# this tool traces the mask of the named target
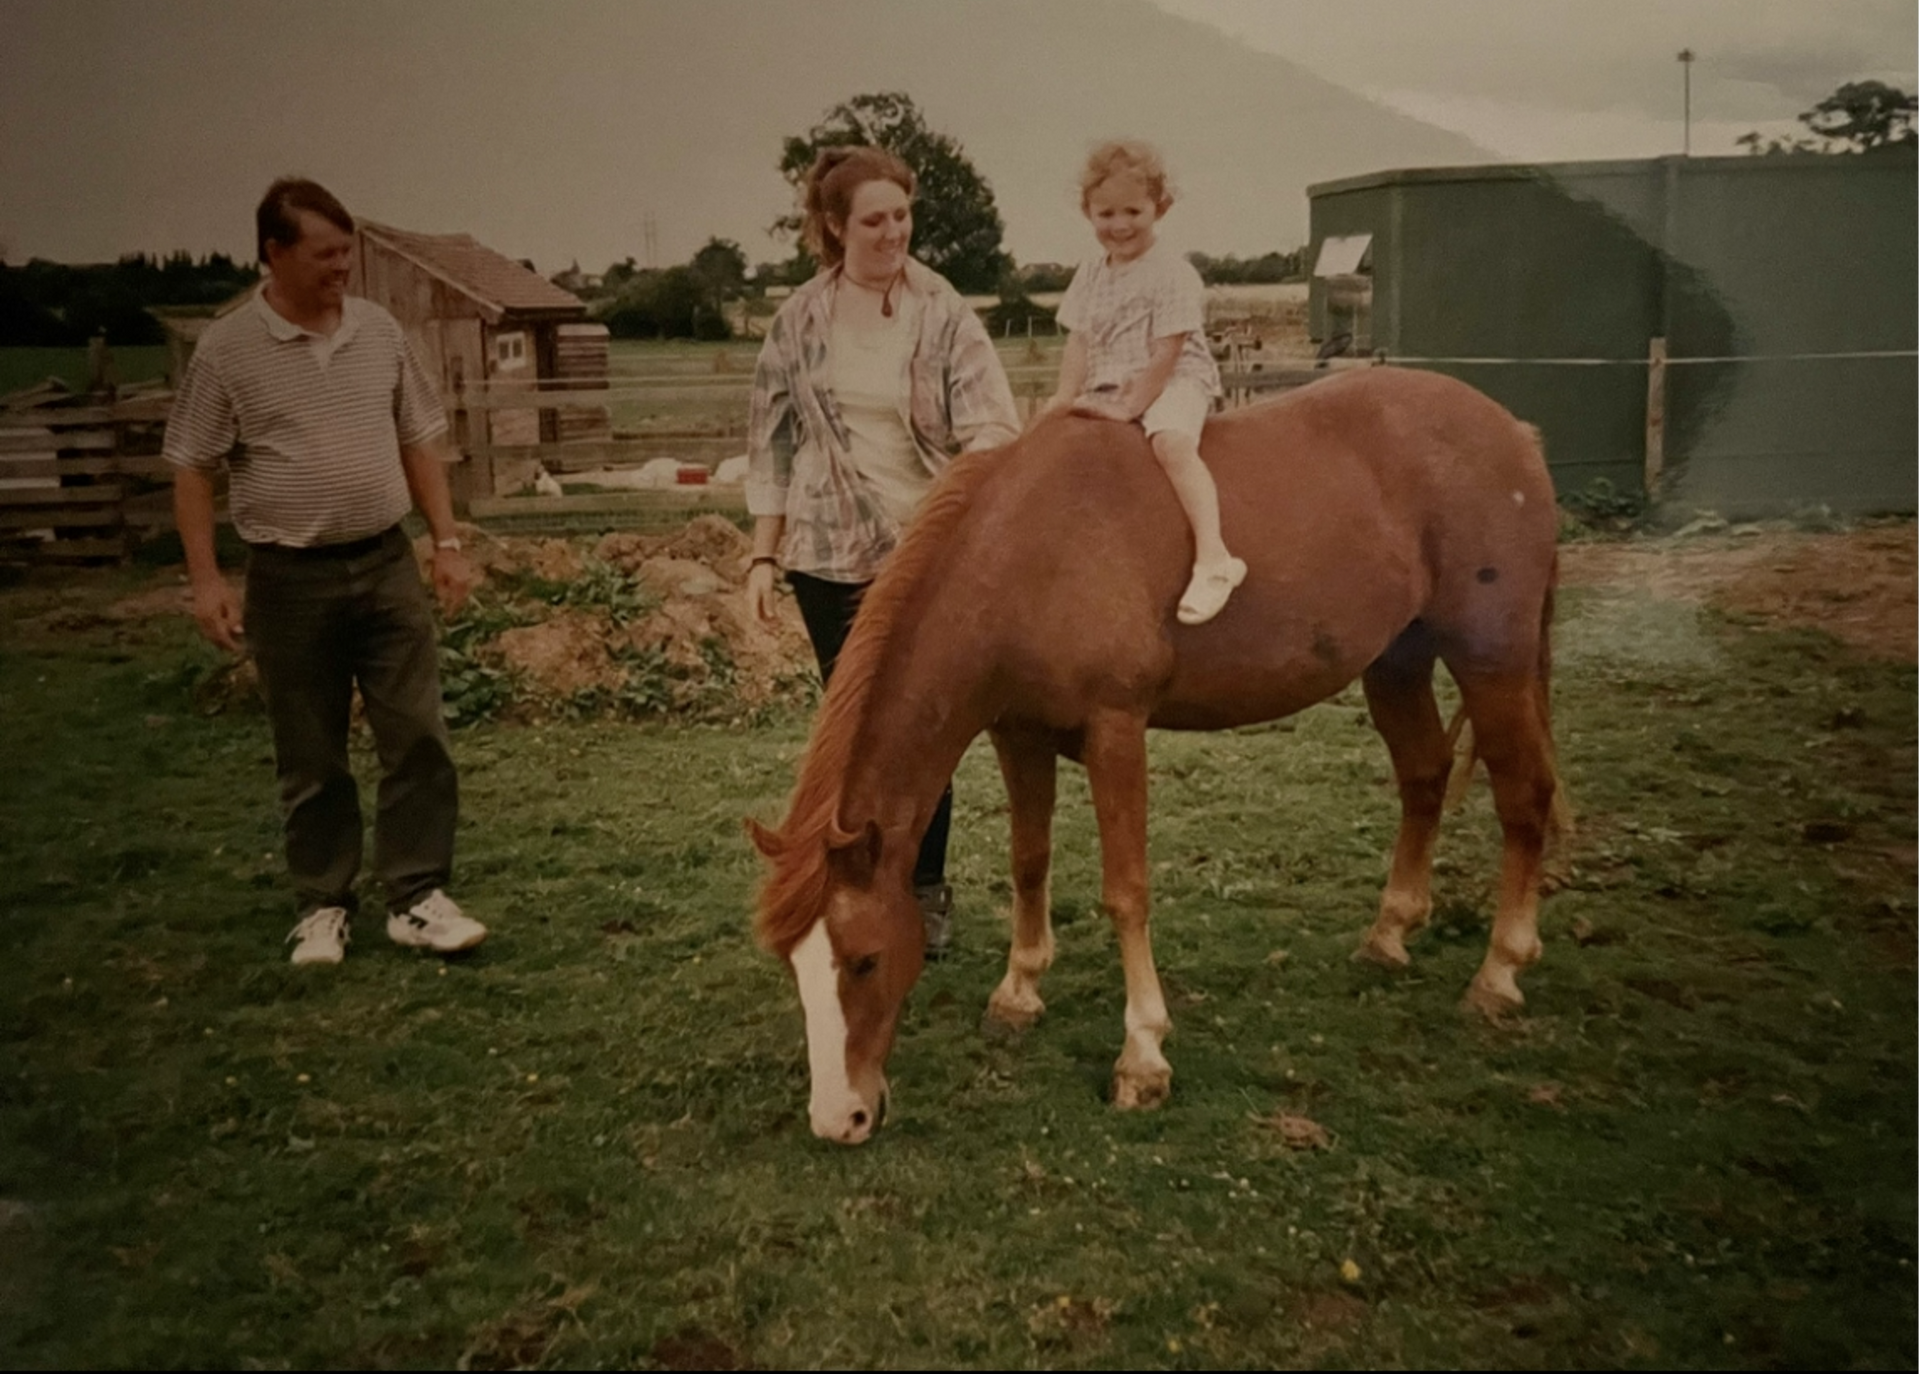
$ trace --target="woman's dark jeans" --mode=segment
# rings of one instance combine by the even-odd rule
[[[829,680],[856,614],[862,596],[870,583],[839,583],[792,571],[786,575],[794,593],[819,664],[823,682]],[[952,809],[952,789],[950,783],[943,793],[920,844],[913,877],[916,888],[937,886],[946,883],[946,861]]]

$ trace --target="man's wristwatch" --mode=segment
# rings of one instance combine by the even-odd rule
[[[459,537],[450,537],[436,540],[434,546],[436,550],[463,551],[463,544]]]

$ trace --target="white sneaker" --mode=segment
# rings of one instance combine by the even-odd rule
[[[337,906],[316,908],[299,921],[287,937],[287,941],[296,944],[289,961],[294,965],[321,964],[340,964],[350,939],[348,910]]]
[[[489,933],[484,925],[464,915],[458,906],[440,889],[436,888],[407,911],[393,913],[388,918],[387,933],[396,944],[440,953],[451,953],[471,949],[483,941]]]

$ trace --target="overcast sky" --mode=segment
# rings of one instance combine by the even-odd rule
[[[1522,161],[1649,156],[1677,151],[1683,104],[1681,49],[1692,49],[1692,149],[1697,154],[1737,153],[1733,139],[1752,129],[1803,132],[1794,117],[1847,81],[1875,79],[1916,90],[1916,4],[1908,0],[1154,0],[1162,9],[1204,22],[1426,121],[1460,133],[1507,157]]]
[[[251,253],[250,209],[271,177],[294,169],[328,182],[360,213],[428,231],[464,229],[551,272],[575,258],[590,269],[643,248],[646,225],[656,226],[659,263],[682,261],[711,234],[738,239],[754,259],[786,255],[764,230],[789,202],[772,168],[780,142],[856,92],[908,85],[934,122],[995,170],[1011,248],[1023,261],[1075,253],[1086,235],[1071,210],[1072,147],[1103,132],[1115,109],[1178,107],[1182,89],[1156,82],[1157,104],[1091,86],[1114,104],[1081,120],[1078,94],[1035,126],[1052,52],[1001,54],[977,71],[939,45],[983,51],[981,26],[1085,41],[1075,77],[1150,68],[1158,45],[1189,51],[1164,15],[1180,16],[1241,40],[1186,80],[1234,65],[1238,79],[1335,106],[1335,95],[1275,61],[1273,81],[1247,67],[1258,52],[1286,58],[1313,74],[1517,160],[1643,157],[1680,150],[1680,47],[1694,49],[1694,153],[1734,153],[1738,133],[1792,129],[1794,115],[1843,82],[1873,76],[1915,89],[1914,0],[1151,0],[1115,0],[1104,28],[1064,0],[996,7],[973,0],[708,0],[342,0],[321,4],[210,0],[0,0],[0,248],[8,259],[104,260],[132,250]],[[1191,168],[1224,209],[1191,205],[1196,249],[1242,252],[1295,246],[1304,228],[1305,184],[1232,188],[1231,169]],[[1183,133],[1229,161],[1235,139],[1196,127],[1149,132],[1174,144]],[[1287,127],[1261,128],[1239,158],[1285,146]]]

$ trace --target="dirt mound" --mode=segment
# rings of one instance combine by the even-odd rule
[[[784,596],[774,625],[761,624],[748,603],[744,587],[751,549],[750,538],[724,517],[705,514],[670,534],[620,532],[580,539],[494,537],[477,530],[470,541],[487,580],[450,634],[465,660],[510,678],[487,711],[530,718],[555,712],[729,718],[786,702],[807,701],[813,660],[796,607]],[[431,554],[424,539],[416,548],[423,560]]]
[[[1560,550],[1561,581],[1567,585],[1632,586],[1658,597],[1699,602],[1755,618],[1766,624],[1820,629],[1873,656],[1910,662],[1916,659],[1916,546],[1914,522],[1903,521],[1836,532],[1814,532],[1755,526],[1685,538],[1566,544]]]

